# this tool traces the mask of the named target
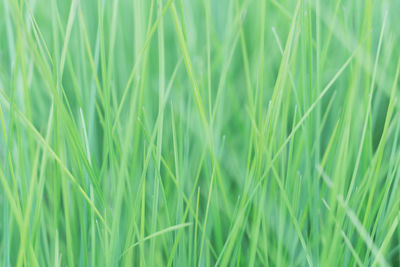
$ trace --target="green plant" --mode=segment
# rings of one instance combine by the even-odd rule
[[[398,81],[400,68],[398,11],[400,2],[393,0],[322,1],[318,0],[190,0],[68,0],[1,0],[0,8],[0,266],[314,266],[395,266],[400,264],[399,242],[400,114]]]

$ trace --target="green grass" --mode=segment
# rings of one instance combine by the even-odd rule
[[[400,106],[399,99],[400,47],[399,0],[284,0],[67,0],[0,0],[0,266],[340,266],[400,266]]]

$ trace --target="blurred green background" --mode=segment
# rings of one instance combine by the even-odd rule
[[[400,2],[395,0],[297,0],[132,0],[0,0],[0,266],[371,266],[396,266],[400,264],[399,243],[399,207],[400,147],[398,141],[400,125],[398,77],[400,25],[397,18],[400,8]]]

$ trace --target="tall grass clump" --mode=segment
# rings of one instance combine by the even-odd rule
[[[400,47],[399,0],[393,0],[109,0],[0,0],[0,266],[365,266],[400,266],[400,104],[399,99]]]

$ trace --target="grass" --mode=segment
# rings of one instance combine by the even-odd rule
[[[319,0],[195,0],[191,1],[177,0],[68,0],[0,0],[0,266],[398,266],[400,262],[400,143],[400,111],[399,96],[400,50],[398,46],[400,31],[396,18],[400,3],[394,0],[323,1]]]

